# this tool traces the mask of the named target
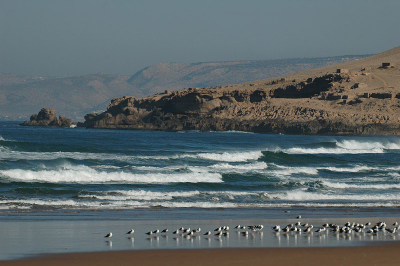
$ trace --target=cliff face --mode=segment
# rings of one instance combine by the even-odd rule
[[[358,60],[356,64],[350,62],[333,67],[295,74],[276,79],[271,79],[235,85],[199,88],[177,91],[168,91],[143,98],[125,97],[113,99],[105,112],[98,114],[89,114],[84,117],[86,121],[78,126],[96,128],[135,129],[177,131],[183,130],[220,131],[231,130],[267,133],[308,134],[400,134],[400,70],[398,65],[400,50],[396,47],[393,52]],[[389,67],[382,67],[382,60],[395,60]]]

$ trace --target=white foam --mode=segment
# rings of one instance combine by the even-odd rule
[[[188,158],[226,162],[240,162],[255,161],[262,156],[262,151],[240,152],[233,152],[211,153],[178,154],[167,156],[157,156],[159,155],[151,156],[130,156],[118,154],[98,153],[67,152],[30,152],[10,151],[0,154],[0,159],[25,160],[51,160],[63,158],[68,158],[78,160],[85,160],[89,159],[96,160],[114,160],[126,162],[135,162],[139,160],[178,160]]]
[[[380,169],[376,167],[360,166],[355,166],[351,168],[349,167],[322,167],[317,169],[323,169],[328,170],[334,172],[346,172],[353,173],[369,171],[375,170],[379,170]]]
[[[290,154],[356,154],[377,153],[377,154],[386,152],[385,150],[400,150],[400,144],[396,142],[386,141],[369,141],[347,140],[342,140],[340,141],[335,141],[337,147],[333,148],[324,148],[326,147],[313,148],[295,147],[284,150],[283,151]]]
[[[341,141],[336,143],[337,146],[344,149],[353,150],[368,150],[381,149],[385,149],[392,150],[392,149],[396,150],[400,149],[400,147],[399,143],[398,143],[387,141],[382,142],[378,141],[367,141],[347,140],[343,140]]]
[[[267,168],[269,166],[264,162],[253,162],[255,163],[245,164],[234,165],[227,163],[215,164],[210,166],[210,168],[221,170],[262,170]]]
[[[15,170],[4,170],[0,171],[0,174],[8,178],[19,181],[59,183],[141,183],[172,183],[181,182],[196,183],[200,182],[213,183],[218,183],[223,182],[221,174],[215,173],[173,173],[169,174],[159,173],[137,174],[120,171],[108,172],[96,170],[86,166],[75,166],[72,168],[54,170],[42,170],[38,171],[14,169]]]
[[[267,173],[269,173],[277,177],[284,176],[290,176],[294,174],[300,174],[313,175],[317,175],[318,173],[318,169],[314,167],[288,167],[276,165],[276,167],[281,168],[281,170],[274,170]]]
[[[101,200],[123,201],[126,200],[148,201],[159,200],[172,200],[177,197],[181,198],[199,196],[201,192],[197,191],[172,191],[174,192],[168,191],[162,192],[154,191],[136,190],[124,191],[118,190],[120,191],[113,191],[107,192],[107,195],[101,195],[102,192],[95,192],[100,195],[95,194],[83,195],[79,195],[79,198],[88,198],[92,199],[95,198]]]
[[[342,183],[338,182],[334,183],[335,182],[322,181],[322,184],[327,187],[342,189],[350,188],[359,189],[375,189],[379,190],[386,189],[391,189],[395,188],[400,189],[400,184],[396,183],[388,184],[354,184]]]
[[[364,194],[360,195],[354,194],[327,194],[311,192],[307,192],[303,190],[295,190],[284,193],[266,193],[266,196],[273,198],[276,198],[281,200],[300,201],[306,202],[309,201],[337,200],[354,201],[399,201],[399,195],[397,194],[384,193],[379,195],[373,194]]]
[[[368,202],[370,203],[360,202],[344,203],[336,202],[332,203],[310,202],[297,202],[293,203],[271,202],[261,203],[221,202],[217,201],[211,202],[207,201],[185,202],[148,201],[128,201],[124,200],[118,201],[112,201],[98,202],[78,200],[43,200],[37,199],[35,200],[0,200],[0,209],[29,209],[35,206],[44,206],[48,207],[51,206],[72,209],[83,209],[87,208],[94,209],[121,209],[144,208],[160,207],[171,208],[247,208],[264,208],[273,207],[277,208],[282,207],[297,207],[301,206],[306,207],[375,207],[398,207],[398,201],[390,202]]]
[[[377,153],[384,153],[384,150],[378,148],[370,150],[352,150],[341,148],[322,148],[324,147],[316,148],[301,148],[298,147],[294,148],[290,148],[283,151],[289,154],[356,154]]]
[[[214,153],[200,153],[196,155],[196,157],[209,160],[225,162],[240,162],[253,161],[257,160],[262,156],[262,152],[260,151],[255,151],[251,152],[234,152]]]

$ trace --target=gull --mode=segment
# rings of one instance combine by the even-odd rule
[[[211,231],[209,231],[205,233],[203,234],[207,236],[211,235]]]
[[[295,226],[300,226],[301,224],[302,223],[299,222],[295,223]]]
[[[386,223],[384,222],[378,222],[377,225],[381,228],[386,227]]]
[[[161,231],[161,233],[165,233],[165,235],[168,231],[168,229],[165,229]]]
[[[300,219],[301,219],[301,215],[300,215],[295,218]]]
[[[363,229],[359,227],[358,227],[353,230],[358,233],[359,233],[363,231]]]
[[[196,234],[200,232],[201,230],[200,226],[199,228],[195,229],[192,230],[193,233]]]
[[[150,231],[144,234],[151,235],[154,234],[152,233],[154,232]]]
[[[326,230],[326,228],[324,227],[322,228],[320,228],[315,231],[318,233],[327,231]]]
[[[194,234],[193,230],[192,232],[191,230],[188,234],[187,232],[187,236],[193,236]]]
[[[307,223],[306,223],[302,225],[304,228],[307,228],[309,224]]]
[[[107,238],[111,238],[112,236],[112,232],[108,233],[105,237]]]
[[[282,228],[278,227],[274,229],[272,229],[276,232],[280,232],[282,230],[280,229]]]
[[[158,234],[159,233],[159,229],[155,229],[157,230],[153,231],[154,234]]]
[[[223,234],[222,231],[218,231],[215,235],[216,236],[221,236]]]
[[[307,228],[303,230],[303,232],[308,233],[310,233],[312,228],[311,227],[307,227]]]
[[[272,227],[273,230],[277,230],[276,229],[280,228],[280,225],[275,225],[276,226]]]
[[[372,229],[370,229],[365,232],[369,234],[371,233],[374,233],[374,230]]]
[[[235,229],[240,229],[241,228],[240,224],[236,226]]]
[[[172,233],[176,235],[179,234],[179,229],[175,231]]]
[[[367,222],[365,225],[366,226],[370,226],[371,224],[371,222]]]
[[[396,227],[394,228],[386,229],[389,233],[394,234],[395,233],[397,228]]]
[[[133,234],[134,233],[134,229],[132,229],[130,230],[125,234]]]
[[[393,223],[393,226],[398,226],[398,222],[394,222],[396,223]]]

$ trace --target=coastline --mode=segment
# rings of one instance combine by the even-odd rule
[[[400,244],[396,242],[389,244],[385,244],[377,246],[355,247],[308,248],[274,248],[210,249],[188,250],[156,250],[134,251],[99,252],[91,253],[80,253],[49,255],[20,260],[8,261],[4,261],[0,262],[1,266],[38,265],[95,265],[99,266],[104,265],[177,265],[276,265],[383,265],[396,265],[400,260],[400,254],[398,251]]]
[[[46,260],[54,264],[56,260],[65,260],[71,263],[75,260],[84,261],[96,261],[99,256],[113,257],[117,260],[123,260],[133,257],[140,257],[150,263],[158,263],[146,258],[163,254],[170,263],[180,263],[173,260],[175,256],[181,257],[191,253],[195,256],[203,257],[205,253],[210,252],[217,258],[223,256],[230,258],[237,254],[236,250],[243,250],[242,256],[266,256],[262,254],[276,254],[280,252],[281,256],[302,250],[309,256],[321,250],[337,250],[345,253],[349,250],[356,250],[357,254],[363,254],[365,248],[373,247],[400,246],[400,234],[397,232],[393,234],[384,231],[374,234],[364,232],[358,233],[335,233],[329,230],[323,233],[316,232],[325,223],[334,223],[343,225],[348,222],[364,223],[371,222],[371,226],[381,221],[385,221],[388,228],[393,228],[392,223],[400,221],[399,213],[386,217],[382,215],[363,217],[349,215],[338,218],[333,215],[308,218],[306,214],[300,219],[296,219],[294,211],[289,218],[273,219],[258,219],[253,216],[249,219],[228,219],[222,215],[213,220],[198,220],[193,216],[188,219],[173,220],[169,219],[152,219],[142,220],[139,215],[130,215],[136,218],[127,218],[129,215],[115,215],[119,212],[108,212],[110,219],[105,221],[105,216],[97,218],[73,214],[68,219],[68,214],[60,214],[58,218],[51,214],[38,213],[18,218],[18,214],[7,219],[1,219],[0,228],[3,240],[0,244],[0,265],[7,262],[17,263],[22,262]],[[281,232],[275,233],[271,228],[277,224],[283,228],[286,224],[299,222],[315,225],[311,233],[295,232],[285,233]],[[171,233],[180,227],[201,228],[202,232],[189,237],[184,234],[175,235]],[[247,226],[260,224],[264,225],[263,230],[255,231],[247,229],[248,235],[243,234],[244,230],[237,230],[233,228],[238,224]],[[225,224],[230,227],[229,236],[215,236],[214,229]],[[169,228],[169,232],[165,234],[145,235],[149,230]],[[109,239],[104,237],[107,232],[112,232],[113,236]],[[135,230],[133,235],[125,234],[130,228]],[[202,235],[208,231],[212,231],[211,236]],[[20,264],[3,264],[6,265],[18,265]],[[253,250],[265,250],[261,252]],[[186,258],[190,262],[190,256]]]

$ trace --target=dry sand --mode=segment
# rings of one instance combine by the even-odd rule
[[[42,266],[51,265],[94,265],[98,266],[107,265],[217,265],[316,265],[400,265],[400,255],[399,250],[400,246],[398,241],[391,245],[386,245],[362,247],[307,248],[265,248],[243,249],[212,249],[190,250],[162,250],[140,251],[127,251],[92,253],[85,253],[54,255],[34,258],[26,260],[6,261],[0,263],[1,266],[38,265]]]

